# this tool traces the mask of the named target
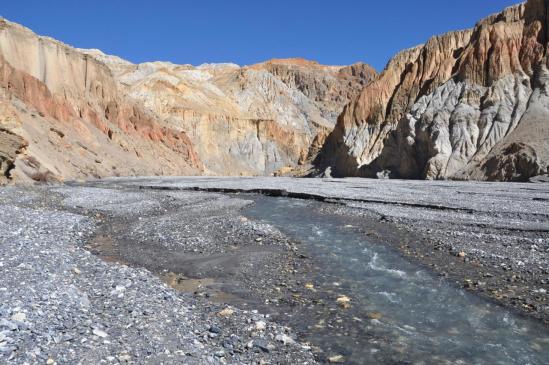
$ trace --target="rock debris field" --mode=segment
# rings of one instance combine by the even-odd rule
[[[463,288],[542,322],[549,320],[549,183],[534,184],[388,181],[357,179],[219,178],[123,178],[66,184],[0,188],[0,276],[0,364],[105,364],[128,363],[151,364],[307,364],[344,361],[344,356],[330,353],[319,356],[314,344],[305,343],[294,329],[286,327],[268,306],[277,283],[284,282],[289,287],[302,287],[308,275],[307,263],[297,244],[271,226],[245,218],[240,211],[253,202],[245,192],[325,201],[324,211],[347,217],[352,225],[375,221],[377,225],[361,227],[412,260]],[[401,234],[384,236],[384,229]],[[294,297],[298,291],[288,291],[288,298]],[[286,305],[297,305],[288,299]]]
[[[106,189],[38,186],[27,188],[6,187],[0,190],[1,212],[0,255],[0,363],[19,364],[81,364],[135,363],[144,364],[293,363],[312,364],[314,360],[307,346],[295,343],[287,329],[272,322],[262,314],[212,303],[206,299],[174,291],[149,271],[103,260],[85,248],[86,243],[101,223],[102,213],[118,216],[155,211],[160,206],[150,193],[129,193]],[[184,193],[173,198],[178,205],[187,207],[207,201],[234,206],[234,202],[212,194]],[[189,244],[191,251],[201,246],[208,250],[223,249],[222,242],[217,242],[206,235]],[[165,240],[174,239],[168,230]]]

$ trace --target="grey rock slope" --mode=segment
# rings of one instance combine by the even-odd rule
[[[508,8],[479,22],[473,29],[449,33],[431,38],[426,44],[399,53],[391,60],[382,74],[362,91],[361,95],[346,107],[328,140],[317,163],[321,172],[329,166],[335,175],[348,176],[443,179],[447,178],[512,181],[523,181],[537,175],[547,174],[549,163],[549,127],[547,35],[549,27],[547,13],[549,2],[542,0],[530,0],[525,3]]]

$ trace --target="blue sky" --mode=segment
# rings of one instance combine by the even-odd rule
[[[325,64],[348,64],[360,61],[366,62],[381,70],[392,55],[398,51],[424,42],[432,35],[473,26],[481,18],[518,2],[509,0],[403,0],[381,1],[353,0],[273,0],[269,1],[227,0],[153,0],[94,0],[90,1],[70,0],[4,0],[0,6],[0,16],[22,24],[43,35],[47,35],[81,48],[98,48],[107,53],[118,55],[133,62],[163,60],[177,63],[234,62],[242,65],[255,63],[272,58],[299,57],[316,60]]]

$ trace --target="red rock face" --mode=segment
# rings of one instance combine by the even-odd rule
[[[431,38],[426,44],[400,53],[393,58],[379,77],[370,84],[344,109],[317,162],[321,170],[329,166],[337,175],[370,176],[387,176],[413,178],[449,178],[510,179],[488,168],[499,164],[486,164],[487,159],[498,160],[490,152],[510,138],[528,109],[535,107],[529,99],[545,82],[549,2],[542,0],[531,0],[526,3],[512,7],[479,22],[474,29],[449,33]],[[513,172],[513,178],[526,179],[534,173],[546,173],[546,155],[531,163],[539,168]]]
[[[164,126],[161,120],[126,97],[113,80],[109,69],[100,63],[58,42],[38,37],[26,29],[2,20],[0,30],[0,88],[3,102],[12,104],[17,124],[4,122],[0,125],[12,138],[4,138],[2,143],[5,150],[4,166],[10,165],[10,177],[22,181],[40,176],[47,176],[51,179],[63,179],[117,175],[146,174],[179,174],[200,173],[202,166],[187,135],[183,132]],[[14,138],[28,141],[28,148],[11,151]],[[25,59],[25,54],[45,54],[36,61],[40,67]],[[51,130],[59,132],[53,135],[46,131]]]
[[[71,120],[75,115],[71,107],[64,101],[53,96],[47,86],[35,78],[21,71],[15,69],[7,63],[5,59],[0,54],[0,86],[33,108],[39,113],[57,120],[66,122]]]
[[[190,140],[187,135],[183,132],[160,126],[154,118],[135,105],[124,105],[120,108],[115,104],[111,102],[110,109],[108,107],[105,113],[108,121],[113,120],[121,130],[129,135],[135,135],[141,138],[149,140],[156,143],[160,143],[174,151],[176,153],[193,167],[199,169],[203,168],[193,148]]]

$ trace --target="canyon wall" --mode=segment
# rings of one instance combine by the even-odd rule
[[[115,56],[108,56],[97,50],[76,49],[48,37],[39,36],[22,26],[0,18],[0,173],[0,184],[9,181],[43,181],[126,175],[265,175],[303,170],[319,150],[318,144],[332,129],[341,110],[377,73],[364,63],[348,66],[325,66],[301,59],[274,60],[261,64],[242,67],[233,64],[177,65],[165,62],[153,62],[136,65]]]
[[[190,138],[205,168],[205,174],[224,175],[266,175],[307,165],[316,150],[310,148],[314,141],[331,132],[344,106],[368,83],[377,75],[369,65],[359,64],[344,67],[319,65],[315,62],[299,59],[278,59],[255,65],[242,67],[232,64],[207,64],[196,67],[189,65],[177,65],[165,62],[152,62],[135,65],[115,57],[105,55],[96,50],[82,50],[109,66],[121,88],[125,89],[127,94],[158,115],[172,128],[185,132]]]
[[[3,180],[28,181],[61,180],[71,178],[97,177],[117,175],[199,174],[203,169],[189,139],[185,133],[165,126],[160,119],[121,92],[109,68],[89,56],[50,38],[38,36],[22,26],[0,19],[0,164]]]
[[[344,109],[315,162],[319,174],[332,174],[336,176],[353,176],[426,179],[464,179],[522,181],[534,176],[548,173],[549,159],[549,80],[547,51],[549,2],[544,0],[531,0],[525,3],[508,8],[479,22],[473,29],[449,33],[431,38],[426,44],[400,52],[388,64],[378,78],[364,88],[360,94]]]
[[[96,50],[75,49],[51,38],[38,36],[22,26],[0,18],[0,182],[56,180],[124,175],[304,175],[312,170],[314,175],[353,176],[388,178],[524,181],[534,176],[548,174],[549,158],[549,60],[547,54],[549,0],[530,0],[482,20],[472,29],[452,32],[431,38],[426,44],[399,52],[379,75],[370,66],[361,63],[349,66],[326,66],[303,59],[278,59],[243,67],[233,64],[178,65],[167,62],[132,63]]]

